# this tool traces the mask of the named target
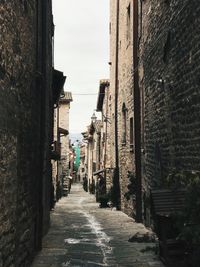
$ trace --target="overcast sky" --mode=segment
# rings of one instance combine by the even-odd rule
[[[80,94],[98,94],[99,80],[109,78],[109,4],[109,0],[53,0],[53,7],[55,30],[55,62],[54,64],[56,69],[64,72],[67,77],[65,85],[65,91],[71,91],[73,96],[73,102],[71,103],[70,116],[70,133],[79,133],[85,131],[86,127],[90,122],[90,118],[96,106],[97,99],[97,95],[77,95]]]

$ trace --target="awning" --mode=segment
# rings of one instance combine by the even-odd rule
[[[99,174],[105,171],[106,171],[106,169],[103,169],[99,170],[93,173],[94,176]]]
[[[69,134],[68,130],[60,127],[57,129],[59,130],[59,134],[68,135]]]

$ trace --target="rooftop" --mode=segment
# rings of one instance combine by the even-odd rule
[[[68,103],[74,100],[72,98],[72,93],[68,91],[65,91],[64,94],[65,95],[61,97],[59,101],[59,102],[64,103]]]

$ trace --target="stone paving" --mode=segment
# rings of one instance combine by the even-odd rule
[[[110,208],[105,209],[101,209],[93,196],[83,191],[81,185],[77,184],[72,186],[72,190],[68,197],[62,198],[56,205],[55,209],[51,215],[51,226],[49,232],[43,240],[43,249],[36,257],[31,267],[67,267],[65,266],[84,267],[106,266],[117,267],[163,267],[163,266],[151,248],[155,247],[155,243],[148,243],[128,242],[128,239],[137,233],[142,234],[149,232],[142,224],[135,223],[134,220],[123,213]]]

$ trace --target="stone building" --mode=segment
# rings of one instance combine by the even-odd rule
[[[132,1],[128,0],[122,1],[114,1],[110,0],[110,7],[111,12],[110,19],[110,87],[111,109],[111,132],[116,134],[114,142],[115,148],[115,160],[117,161],[112,163],[118,168],[119,176],[120,198],[121,208],[126,214],[133,216],[135,213],[134,204],[134,196],[130,196],[128,187],[130,186],[130,178],[135,176],[135,164],[133,135],[134,125],[134,107],[133,76],[133,34],[132,36],[133,28],[133,8]]]
[[[72,96],[71,92],[65,92],[64,95],[64,97],[60,98],[59,103],[59,122],[60,120],[59,126],[59,130],[61,145],[61,156],[62,176],[62,180],[65,185],[67,181],[66,180],[70,173],[69,172],[69,138],[67,132],[69,129],[69,117],[70,103],[72,100]]]
[[[101,120],[97,120],[97,119],[95,112],[91,118],[91,122],[89,126],[87,127],[87,131],[82,133],[83,137],[83,141],[85,142],[85,166],[86,174],[88,189],[91,193],[95,193],[95,189],[97,181],[97,179],[96,175],[94,175],[97,170],[99,170],[100,166],[101,166],[100,159],[100,148],[101,128]]]
[[[47,232],[49,224],[51,180],[51,146],[53,139],[53,105],[56,101],[57,89],[52,86],[52,75],[54,72],[52,68],[52,40],[54,32],[51,1],[17,1],[9,0],[0,2],[0,30],[1,34],[0,53],[0,107],[1,111],[0,120],[0,224],[0,266],[8,267],[13,266],[18,267],[25,266],[29,266],[35,252],[41,248],[42,236]]]
[[[75,157],[76,157],[74,149],[71,143],[71,142],[70,140],[69,147],[69,172],[70,176],[73,178],[73,182],[75,177],[74,176],[75,171],[74,166]]]
[[[200,8],[197,2],[185,0],[181,2],[175,1],[142,1],[132,0],[118,1],[110,0],[110,7],[111,12],[110,19],[110,90],[112,105],[112,117],[114,121],[114,125],[111,131],[115,134],[115,167],[119,169],[119,178],[121,209],[127,213],[135,215],[138,222],[143,220],[146,224],[151,224],[150,205],[150,189],[155,188],[163,188],[166,184],[166,178],[173,171],[199,172],[200,168],[199,161],[200,157],[199,150],[200,141],[199,136],[200,95],[198,78],[199,68],[198,62],[199,54],[198,44],[199,40],[198,20]],[[127,170],[133,174],[130,186],[128,177]],[[127,195],[131,196],[132,202],[125,199]]]
[[[200,107],[199,72],[199,43],[200,39],[199,22],[200,7],[197,1],[191,1],[185,0],[180,2],[171,0],[173,1],[161,1],[143,2],[139,14],[139,42],[139,79],[141,91],[141,114],[143,115],[142,124],[142,143],[144,151],[144,165],[143,172],[145,189],[149,194],[149,188],[154,187],[163,187],[166,182],[166,178],[173,170],[178,171],[196,172],[200,171]]]
[[[84,143],[83,147],[84,151],[83,161],[81,167],[85,166],[84,167],[84,175],[87,179],[88,187],[89,191],[98,194],[98,189],[100,180],[104,180],[105,187],[104,194],[109,193],[113,185],[113,176],[115,167],[114,144],[114,132],[112,132],[113,120],[111,117],[111,109],[112,111],[111,102],[112,104],[109,84],[109,80],[100,80],[99,90],[97,102],[97,106],[96,111],[101,113],[101,119],[99,120],[94,113],[91,118],[91,122],[86,132],[83,133],[84,140],[83,138]]]
[[[85,191],[88,191],[88,134],[87,132],[83,132],[82,135],[83,136],[81,148],[80,153],[80,176],[82,180],[83,184],[83,187]]]
[[[57,200],[63,195],[67,195],[68,187],[68,178],[70,174],[69,171],[69,135],[68,137],[69,131],[69,115],[70,103],[72,100],[72,96],[71,92],[63,92],[60,97],[58,103],[57,107],[54,112],[54,144],[53,148],[54,160],[52,160],[52,169],[53,167],[52,175],[54,190],[54,194]]]
[[[78,172],[78,174],[80,178],[80,182],[83,183],[83,182],[86,177],[86,166],[85,161],[86,163],[87,146],[85,143],[81,143],[80,148],[80,164]]]
[[[99,148],[97,152],[97,161],[96,176],[101,175],[105,176],[106,186],[106,190],[108,193],[113,185],[112,183],[114,166],[114,132],[111,131],[113,122],[113,120],[111,117],[111,100],[112,102],[110,91],[110,85],[109,80],[100,80],[100,83],[98,96],[97,103],[97,107],[96,111],[101,113],[101,128],[98,140],[99,144],[98,143]]]

